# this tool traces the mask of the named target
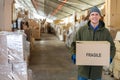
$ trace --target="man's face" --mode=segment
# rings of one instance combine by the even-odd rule
[[[91,23],[95,24],[98,24],[101,17],[99,13],[97,12],[92,12],[89,17],[89,21],[90,19]]]

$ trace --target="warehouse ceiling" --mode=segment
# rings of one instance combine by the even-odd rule
[[[105,2],[105,0],[17,0],[15,1],[26,8],[28,8],[30,11],[35,13],[35,12],[39,13],[37,14],[46,18],[55,19],[61,19],[71,15],[75,12],[80,13],[94,6],[98,6],[98,7],[104,4]]]

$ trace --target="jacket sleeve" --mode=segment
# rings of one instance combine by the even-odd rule
[[[72,53],[76,53],[76,41],[80,40],[80,33],[79,35],[80,31],[81,30],[78,30],[75,35],[74,35],[72,44],[71,45],[71,49]]]
[[[108,32],[107,39],[110,43],[110,56],[113,60],[113,58],[115,55],[116,49],[115,44],[111,35],[109,31]]]
[[[71,51],[72,53],[76,53],[76,33],[73,38],[73,41],[71,45]]]

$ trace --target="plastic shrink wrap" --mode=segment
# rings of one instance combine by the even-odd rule
[[[24,33],[20,32],[0,32],[0,79],[5,80],[28,80],[28,74],[27,67],[27,63],[30,52],[30,43],[26,41],[26,35]]]

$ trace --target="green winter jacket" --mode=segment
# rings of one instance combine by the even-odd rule
[[[111,53],[110,52],[110,57],[113,58],[115,54],[116,49],[115,46],[115,45],[108,29],[104,27],[106,26],[105,25],[103,21],[100,21],[99,24],[99,28],[94,32],[95,31],[91,28],[90,28],[89,24],[90,26],[90,20],[86,25],[82,27],[76,32],[76,37],[75,35],[74,40],[71,46],[72,48],[72,50],[75,54],[76,52],[76,41],[109,41],[110,43],[110,47],[111,45],[110,49]],[[99,78],[101,78],[102,74],[102,66],[78,66],[78,74],[83,77],[89,78],[90,79],[95,80]]]

